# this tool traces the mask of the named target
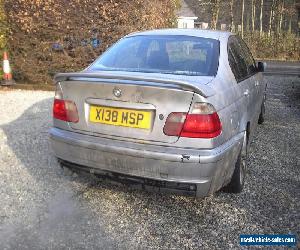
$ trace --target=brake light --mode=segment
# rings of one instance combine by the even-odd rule
[[[212,114],[188,114],[181,133],[180,136],[184,137],[197,138],[213,138],[218,136],[221,132],[221,125],[218,114],[216,112]]]
[[[211,104],[205,103],[195,103],[192,110],[189,114],[185,113],[171,113],[168,117],[166,123],[164,127],[164,134],[171,136],[176,136],[192,138],[213,138],[218,136],[221,132],[222,128],[220,120],[218,115],[214,108]]]
[[[64,121],[76,123],[79,121],[78,113],[76,105],[73,101],[67,100],[58,99],[54,99],[53,110],[53,116],[56,120],[57,119]]]

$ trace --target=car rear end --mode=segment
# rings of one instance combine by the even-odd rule
[[[176,189],[189,193],[194,193],[199,197],[206,196],[222,187],[228,167],[237,153],[238,149],[238,138],[229,140],[224,132],[222,121],[226,115],[222,110],[217,110],[209,100],[215,94],[213,89],[206,85],[215,78],[209,75],[193,77],[167,73],[123,71],[115,70],[110,72],[87,70],[80,73],[60,74],[56,76],[56,91],[53,108],[54,125],[50,132],[52,146],[56,156],[67,165],[71,165],[87,169],[91,172],[109,176],[118,176],[122,179],[128,179],[146,183],[151,183],[160,187]],[[200,43],[191,47],[197,49],[202,44]],[[197,84],[193,83],[190,79],[197,79]]]

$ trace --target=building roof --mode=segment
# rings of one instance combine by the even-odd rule
[[[191,8],[189,8],[189,7],[185,1],[186,0],[181,0],[181,6],[179,10],[177,12],[177,17],[192,17],[197,18],[197,17],[194,12],[193,12]]]

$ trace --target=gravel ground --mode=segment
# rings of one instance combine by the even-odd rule
[[[251,147],[249,173],[244,192],[236,195],[219,192],[213,196],[203,199],[196,199],[189,197],[151,193],[139,190],[135,190],[128,186],[114,184],[86,174],[76,174],[66,169],[60,168],[49,147],[48,130],[51,124],[51,108],[53,93],[37,91],[0,91],[0,240],[1,248],[8,249],[141,249],[149,248],[176,249],[188,248],[197,249],[239,249],[239,234],[290,233],[300,235],[300,83],[300,78],[266,77],[269,85],[265,124],[259,127]]]

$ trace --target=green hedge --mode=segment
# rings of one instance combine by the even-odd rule
[[[277,33],[273,33],[270,35],[266,33],[260,34],[257,32],[252,32],[244,35],[244,39],[250,48],[254,56],[255,57],[261,59],[275,60],[298,61],[300,60],[300,38],[295,34],[287,32]]]
[[[87,66],[109,46],[121,37],[131,32],[148,29],[171,27],[175,24],[175,9],[179,0],[153,0],[149,1],[139,0],[117,0],[113,1],[109,0],[71,0],[67,1],[55,0],[42,1],[38,0],[24,1],[26,0],[5,0],[5,11],[9,25],[8,48],[10,52],[10,58],[14,73],[14,77],[17,81],[41,84],[45,84],[52,83],[53,75],[58,72],[73,71],[81,70]],[[96,39],[101,41],[100,46],[93,46],[93,43]]]

